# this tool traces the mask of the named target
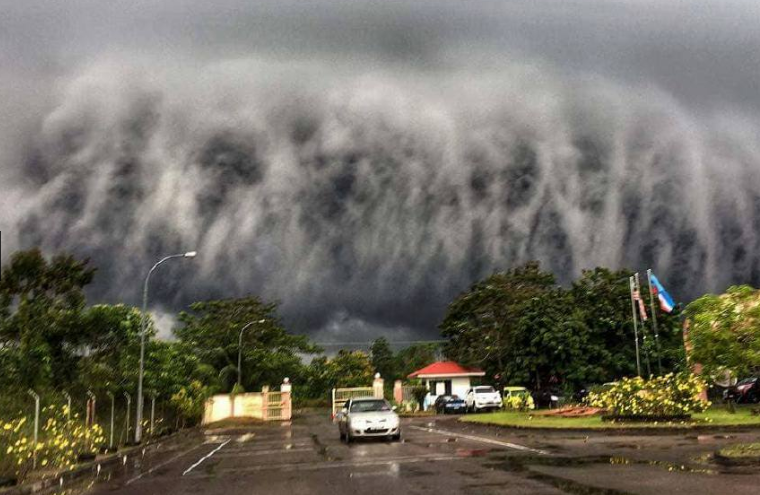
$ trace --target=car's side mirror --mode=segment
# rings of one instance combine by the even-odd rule
[[[396,411],[397,410],[397,406],[392,406],[391,409],[392,411]]]

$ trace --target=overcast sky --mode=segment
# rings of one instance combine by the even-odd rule
[[[156,278],[155,309],[169,315],[194,299],[258,293],[281,300],[286,324],[321,340],[367,340],[383,334],[398,340],[433,337],[447,301],[479,276],[537,257],[564,282],[595,265],[659,270],[681,300],[737,282],[760,282],[760,132],[760,2],[748,0],[680,1],[647,0],[293,1],[0,1],[0,224],[3,234],[3,262],[12,250],[40,244],[48,253],[64,249],[92,258],[101,270],[91,297],[97,300],[139,302],[140,277],[158,255],[196,247],[201,254],[192,265],[174,264]]]

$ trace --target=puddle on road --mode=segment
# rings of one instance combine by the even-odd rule
[[[483,457],[488,455],[494,449],[483,448],[485,449],[469,449],[457,448],[456,451],[456,455],[460,457]]]
[[[525,472],[530,471],[530,466],[569,467],[587,467],[603,465],[628,465],[651,466],[662,468],[670,472],[682,472],[714,475],[722,473],[719,470],[693,466],[665,461],[633,459],[621,456],[598,455],[600,456],[572,457],[530,456],[510,456],[504,457],[498,462],[492,464],[488,467],[499,468],[507,471],[518,472]]]

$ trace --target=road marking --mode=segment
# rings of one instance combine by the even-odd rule
[[[315,450],[309,446],[304,448],[289,449],[285,448],[281,449],[252,450],[244,451],[226,451],[218,455],[218,457],[230,458],[239,457],[249,457],[262,455],[283,454],[293,453],[312,452]]]
[[[230,442],[233,439],[229,439],[210,452],[204,456],[198,461],[183,472],[182,476],[184,476],[190,472],[199,465]]]
[[[305,471],[335,468],[347,468],[382,466],[387,466],[391,467],[395,464],[404,464],[426,462],[449,461],[465,459],[461,456],[448,454],[430,454],[426,455],[410,456],[384,460],[358,461],[333,461],[313,463],[312,462],[290,463],[229,468],[224,468],[217,470],[220,472],[235,472],[239,473],[250,472],[256,472],[268,470],[295,471]],[[192,478],[198,478],[212,476],[205,474],[195,474]]]
[[[164,462],[157,465],[153,467],[147,471],[143,472],[127,481],[124,485],[129,485],[134,482],[138,480],[144,476],[150,474],[156,470],[167,465],[172,462],[200,447],[206,444],[202,443],[195,446],[180,453]]]
[[[508,442],[503,442],[483,437],[468,435],[450,431],[418,426],[410,425],[409,428],[415,429],[423,431],[458,437],[474,441],[510,448],[516,450],[534,453],[544,455],[548,455],[549,453],[545,451],[521,445]]]

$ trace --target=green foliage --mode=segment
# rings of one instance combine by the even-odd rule
[[[371,386],[374,373],[370,358],[365,352],[357,351],[340,350],[336,356],[330,359],[322,355],[313,359],[304,374],[305,382],[303,387],[298,387],[297,392],[313,399],[328,397],[331,389],[341,387],[364,387]]]
[[[444,349],[447,356],[465,365],[483,368],[498,384],[519,384],[533,388],[540,388],[549,384],[558,384],[567,389],[576,389],[590,383],[601,383],[635,372],[634,335],[631,321],[627,271],[614,272],[603,268],[587,271],[567,289],[556,286],[553,275],[541,271],[538,262],[531,262],[506,272],[496,273],[474,285],[450,304],[440,328],[443,336],[449,339]],[[682,358],[678,324],[676,318],[660,315],[659,323],[664,364],[668,369],[677,368]]]
[[[211,390],[198,380],[193,380],[186,386],[180,387],[179,391],[171,396],[171,403],[180,413],[183,425],[190,421],[191,424],[199,421],[203,414],[205,401],[211,396]]]
[[[33,458],[35,451],[38,466],[42,468],[50,468],[67,469],[73,467],[79,454],[95,452],[105,439],[102,428],[98,425],[85,426],[78,414],[69,414],[67,406],[47,406],[41,412],[46,419],[40,428],[38,441],[35,445],[31,423],[25,417],[4,421],[0,418],[0,475],[17,477],[22,480],[32,468]]]
[[[426,386],[419,385],[412,388],[411,393],[414,398],[416,402],[420,407],[424,404],[424,400],[428,392],[428,390]]]
[[[700,399],[700,393],[706,386],[703,380],[695,375],[688,373],[668,374],[647,379],[641,377],[625,378],[601,393],[591,393],[587,398],[587,402],[592,406],[606,409],[610,415],[621,417],[647,417],[690,416],[690,414],[704,412],[711,404]]]
[[[510,410],[523,411],[527,411],[535,409],[535,404],[531,395],[526,391],[524,392],[514,393],[508,396],[504,397],[503,402],[505,409]]]
[[[689,339],[693,347],[690,358],[693,362],[702,363],[706,376],[718,376],[727,371],[738,377],[760,370],[760,291],[744,285],[730,287],[725,294],[719,295],[710,294],[703,296],[689,304],[685,310],[689,323]]]
[[[298,376],[303,372],[299,353],[312,353],[317,350],[306,337],[288,334],[280,323],[276,313],[276,304],[263,302],[256,297],[192,303],[190,312],[182,312],[179,316],[181,326],[174,331],[181,344],[203,364],[215,370],[221,391],[230,391],[237,380],[237,363],[240,331],[248,323],[263,320],[263,323],[254,323],[242,333],[243,387],[248,390],[258,390],[264,385],[277,385],[285,376],[292,377]]]
[[[390,347],[388,340],[384,337],[380,337],[374,341],[370,349],[371,363],[374,370],[379,373],[386,383],[391,383],[397,378],[396,368],[396,364],[393,353]]]
[[[440,350],[441,346],[437,344],[426,343],[412,344],[408,347],[399,351],[395,357],[397,376],[403,380],[411,373],[428,365],[436,361]]]
[[[48,262],[38,249],[14,253],[0,275],[0,348],[8,349],[2,359],[3,365],[18,379],[15,383],[20,389],[62,386],[75,379],[77,352],[87,341],[87,334],[80,329],[80,316],[85,304],[84,287],[92,281],[95,272],[87,260],[79,261],[68,255],[56,255]]]

